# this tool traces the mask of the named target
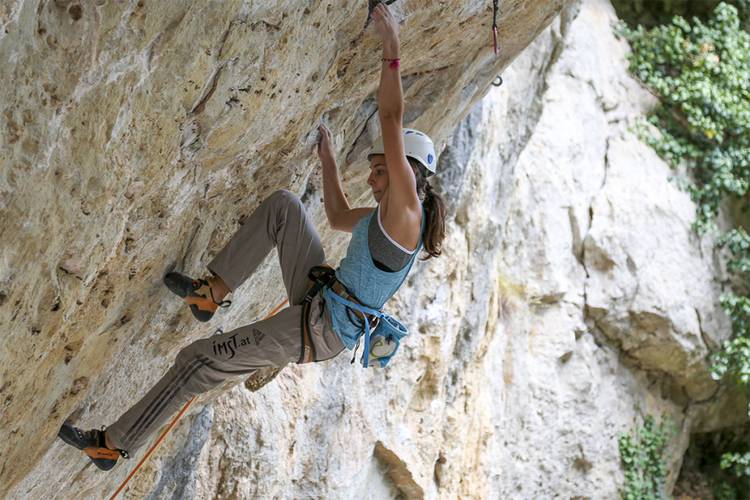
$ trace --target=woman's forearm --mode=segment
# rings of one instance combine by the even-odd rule
[[[400,71],[399,67],[391,67],[390,61],[382,61],[381,68],[381,76],[378,96],[379,114],[382,116],[392,116],[390,115],[402,116],[404,107],[402,86],[401,82]],[[383,59],[398,59],[400,52],[400,43],[398,37],[393,37],[383,42]]]
[[[323,168],[324,206],[329,223],[334,227],[337,215],[350,208],[342,187],[337,166],[334,160],[323,161]]]

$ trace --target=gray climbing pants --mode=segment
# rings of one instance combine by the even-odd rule
[[[221,278],[232,291],[241,285],[257,268],[273,247],[277,248],[284,283],[290,305],[271,318],[193,342],[178,353],[174,364],[147,394],[107,429],[107,435],[116,446],[131,453],[141,447],[152,432],[159,427],[192,396],[212,389],[230,377],[249,374],[258,369],[268,367],[281,367],[299,360],[302,348],[301,325],[302,302],[310,285],[307,275],[310,268],[325,263],[325,255],[319,238],[297,196],[287,190],[280,190],[268,197],[244,223],[238,231],[208,266],[210,271]],[[312,301],[310,316],[310,333],[318,361],[332,358],[342,351],[344,346],[331,327],[331,320],[319,293]]]

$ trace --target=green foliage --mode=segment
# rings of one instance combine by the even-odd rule
[[[729,484],[725,482],[720,483],[715,485],[713,489],[714,500],[744,500],[733,487]]]
[[[722,456],[720,465],[722,469],[731,471],[738,477],[745,476],[750,477],[750,452],[744,453],[727,453]]]
[[[732,321],[732,337],[723,343],[722,350],[712,356],[712,363],[711,374],[714,379],[719,380],[728,374],[737,382],[746,386],[750,386],[750,297],[729,293],[721,296],[720,301],[722,307]],[[717,240],[717,247],[726,247],[731,255],[727,263],[727,269],[734,274],[746,281],[750,278],[750,237],[743,228],[731,230]]]
[[[726,471],[735,477],[726,477],[722,480],[717,482],[713,489],[714,496],[716,500],[746,500],[747,496],[743,492],[748,492],[750,487],[750,452],[741,453],[735,452],[723,454],[720,461],[720,466],[721,470]]]
[[[750,0],[733,0],[729,3],[734,4],[738,11],[738,16],[740,20],[741,26],[745,31],[750,31]]]
[[[712,355],[712,363],[711,374],[714,379],[718,380],[728,375],[737,382],[750,388],[750,297],[729,293],[721,296],[720,303],[732,322],[732,337],[723,343],[722,350]],[[750,237],[745,230],[740,228],[732,230],[718,239],[717,247],[727,247],[731,256],[727,263],[727,269],[742,279],[746,282],[750,281]]]
[[[661,156],[673,165],[686,164],[691,170],[695,183],[688,191],[698,206],[695,228],[700,234],[713,227],[720,203],[726,196],[745,197],[750,187],[750,34],[741,29],[737,8],[721,2],[707,22],[694,19],[692,24],[677,15],[670,24],[647,30],[641,27],[633,29],[622,26],[619,31],[631,44],[630,70],[660,99],[660,105],[649,119],[657,133],[645,138]]]
[[[739,275],[747,281],[750,281],[750,236],[743,228],[734,229],[719,238],[717,242],[717,247],[727,247],[731,253],[731,257],[727,264],[727,269],[732,273]]]
[[[672,166],[685,165],[690,169],[695,183],[687,188],[698,208],[694,228],[699,234],[715,226],[715,219],[721,202],[728,197],[745,198],[750,190],[750,35],[742,29],[738,10],[730,4],[720,3],[707,23],[695,18],[692,24],[677,15],[669,25],[658,26],[650,30],[621,27],[620,31],[631,43],[630,69],[660,100],[660,104],[648,120],[657,133],[644,135],[647,142]],[[727,375],[750,388],[750,301],[747,296],[731,294],[721,296],[721,305],[732,320],[733,335],[713,357],[712,376],[717,380]],[[736,229],[721,237],[716,244],[720,247],[727,247],[732,256],[727,269],[750,285],[750,236],[742,229]],[[739,5],[744,15],[748,15],[750,0],[739,0]]]
[[[750,0],[734,0],[736,7],[720,2],[707,22],[694,18],[692,23],[677,15],[671,23],[650,29],[620,27],[619,31],[631,44],[630,70],[661,102],[648,119],[650,126],[639,129],[642,136],[671,166],[686,166],[694,183],[688,186],[688,192],[697,206],[694,230],[700,234],[716,227],[715,220],[721,203],[727,199],[742,200],[746,211],[750,185],[750,34],[746,31],[750,24]],[[732,336],[712,358],[711,376],[715,379],[728,378],[750,389],[750,297],[741,294],[729,293],[721,296],[720,303],[732,322]],[[738,280],[738,288],[750,290],[750,238],[744,229],[737,228],[720,237],[716,245],[728,249],[731,255],[726,267]],[[750,453],[731,452],[721,455],[721,469],[730,471],[741,480],[719,479],[713,492],[718,500],[735,500],[740,490],[735,485],[750,483]],[[653,482],[658,476],[656,466],[647,477],[628,469],[626,498],[653,498]],[[636,447],[629,439],[621,438],[621,455],[632,463]]]
[[[690,18],[696,16],[702,19],[707,18],[717,5],[720,0],[613,0],[612,2],[619,18],[624,20],[631,26],[636,26],[640,24],[650,27],[660,24],[668,24],[675,15]],[[750,0],[727,0],[727,3],[734,5],[738,9],[740,19],[744,20],[743,27],[747,29],[748,12],[750,12]]]
[[[659,500],[665,498],[664,485],[666,474],[666,466],[663,457],[668,439],[675,433],[670,420],[663,416],[661,425],[656,426],[653,417],[649,415],[644,418],[644,425],[640,428],[636,428],[632,436],[626,433],[621,434],[618,439],[619,450],[625,478],[624,488],[621,492],[621,498],[625,500]]]

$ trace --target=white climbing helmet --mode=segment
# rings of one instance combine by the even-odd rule
[[[427,135],[422,132],[415,129],[403,128],[403,134],[404,148],[406,157],[415,159],[427,169],[427,176],[435,174],[437,159],[433,142]],[[367,159],[376,154],[384,154],[384,146],[382,137],[381,135],[367,152]]]

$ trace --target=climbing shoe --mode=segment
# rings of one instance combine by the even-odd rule
[[[84,451],[99,469],[107,471],[113,468],[120,456],[124,458],[129,458],[128,453],[123,450],[113,450],[106,447],[104,431],[95,429],[87,431],[82,431],[66,421],[59,430],[58,435],[64,442],[77,448]]]
[[[189,306],[195,318],[203,322],[209,321],[216,310],[220,307],[227,307],[231,305],[231,301],[225,300],[218,302],[214,299],[213,292],[208,281],[204,279],[193,279],[177,272],[170,272],[164,276],[164,282],[168,289],[184,299]]]

